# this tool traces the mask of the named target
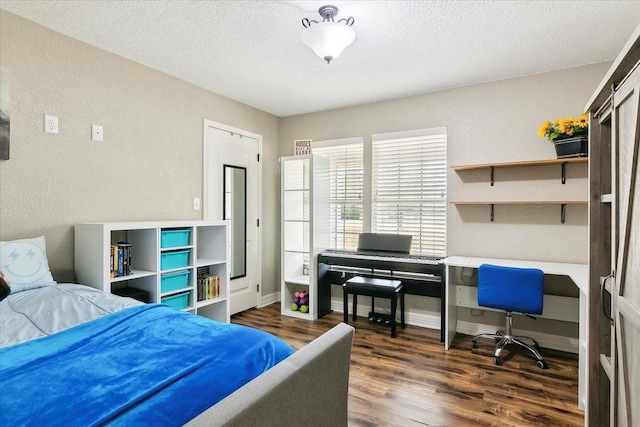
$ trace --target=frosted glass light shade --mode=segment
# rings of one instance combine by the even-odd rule
[[[314,51],[317,55],[328,63],[340,55],[346,47],[350,45],[355,40],[355,31],[349,26],[342,23],[332,22],[322,22],[308,27],[303,31],[302,36],[303,42]]]

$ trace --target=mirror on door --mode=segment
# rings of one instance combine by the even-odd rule
[[[223,203],[223,219],[230,221],[230,235],[231,249],[230,278],[233,279],[246,276],[246,220],[247,216],[246,207],[246,176],[247,170],[243,167],[228,165],[224,165],[223,188],[224,188]]]

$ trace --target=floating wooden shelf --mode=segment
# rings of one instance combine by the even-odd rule
[[[453,166],[451,167],[455,172],[474,170],[490,169],[490,182],[492,187],[494,184],[494,168],[501,168],[526,167],[538,166],[557,165],[562,165],[561,178],[563,185],[566,181],[566,164],[575,164],[588,163],[588,157],[581,157],[577,158],[553,159],[526,161],[508,162],[477,164]]]
[[[582,157],[578,158],[552,159],[527,161],[509,162],[493,163],[452,166],[451,168],[456,171],[487,169],[492,167],[497,168],[515,167],[538,166],[565,164],[588,163],[588,157]]]
[[[530,201],[523,201],[520,200],[516,201],[453,201],[449,203],[456,205],[586,205],[589,203],[585,200],[560,200],[552,201],[548,200],[536,201],[528,200]]]
[[[539,200],[535,201],[529,200],[527,201],[453,201],[449,203],[459,206],[462,205],[485,205],[490,206],[490,220],[494,222],[494,206],[497,205],[559,205],[561,208],[561,223],[565,223],[566,205],[587,205],[589,201],[583,200]]]

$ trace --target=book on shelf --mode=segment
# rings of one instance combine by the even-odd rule
[[[117,246],[111,244],[110,249],[110,277],[112,278],[116,277],[117,265]]]
[[[208,267],[200,267],[197,271],[197,301],[202,301],[217,298],[220,296],[220,275],[213,275],[209,273]]]
[[[110,278],[125,276],[131,274],[131,244],[124,242],[119,242],[111,246],[110,261]]]

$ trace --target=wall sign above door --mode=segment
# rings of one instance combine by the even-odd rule
[[[311,154],[311,146],[312,140],[304,139],[296,139],[298,140],[294,140],[294,153],[296,156],[307,155]]]

